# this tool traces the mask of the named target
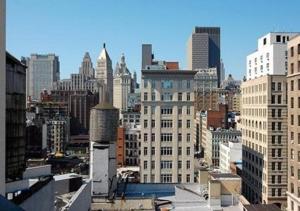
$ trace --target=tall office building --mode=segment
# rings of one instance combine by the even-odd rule
[[[113,73],[112,62],[106,49],[105,42],[103,45],[103,48],[97,60],[95,74],[95,78],[103,82],[105,86],[105,95],[110,99],[108,100],[110,104],[113,104]]]
[[[80,74],[87,76],[90,78],[94,78],[94,70],[92,62],[90,56],[88,52],[86,52],[83,59],[82,64],[81,62],[81,67],[79,69]]]
[[[193,79],[197,71],[169,70],[142,70],[141,94],[142,98],[141,103],[141,153],[140,157],[141,175],[141,182],[146,183],[154,182],[155,183],[194,183],[194,145],[192,141],[194,105]]]
[[[288,138],[288,189],[287,193],[288,209],[286,210],[290,211],[299,210],[300,204],[300,146],[300,90],[300,35],[288,41],[288,74],[287,76],[288,88]]]
[[[20,179],[22,178],[22,174],[26,166],[25,163],[25,147],[26,139],[25,135],[26,125],[25,118],[26,120],[26,90],[25,92],[26,84],[26,66],[14,57],[8,53],[6,53],[6,119],[6,139],[6,181],[8,182]]]
[[[141,68],[142,70],[146,68],[147,65],[152,65],[152,58],[153,60],[152,51],[152,45],[150,44],[142,44],[142,68]]]
[[[219,87],[221,79],[220,70],[220,27],[195,27],[193,32],[190,37],[187,44],[187,64],[188,69],[192,70],[199,69],[205,69],[214,67],[217,68],[218,82]]]
[[[287,112],[286,79],[286,75],[266,75],[258,78],[243,82],[241,87],[242,93],[241,125],[242,131],[243,150],[242,154],[243,164],[243,194],[247,199],[251,203],[275,204],[283,210],[286,206],[287,176]]]
[[[126,111],[128,107],[128,95],[131,91],[131,83],[132,79],[131,78],[131,74],[126,66],[125,57],[123,54],[121,57],[120,63],[117,63],[116,68],[114,73],[113,86],[113,103],[114,107],[119,109],[120,111],[124,110]]]
[[[221,58],[220,67],[220,84],[222,84],[222,83],[225,79],[225,66],[223,61]]]
[[[256,51],[251,54],[247,56],[247,80],[254,79],[267,74],[278,74],[282,75],[287,73],[287,42],[294,36],[298,33],[284,32],[273,32],[269,33],[258,39],[258,46]]]
[[[32,99],[30,100],[35,100],[40,101],[40,95],[43,90],[51,91],[54,83],[60,79],[59,58],[54,54],[48,54],[44,55],[38,54],[32,54],[31,57],[26,59],[27,70],[26,79],[26,94],[27,100]]]
[[[5,42],[6,44],[5,36],[6,30],[5,32],[6,20],[5,22],[6,16],[6,4],[5,6],[6,1],[2,0],[1,2],[0,0],[0,100],[1,98],[0,105],[0,119],[3,120],[5,119],[5,115],[6,95],[6,68],[5,63],[6,57],[6,53],[5,51],[6,47]],[[0,124],[0,146],[1,144],[0,151],[0,167],[1,171],[0,172],[0,194],[4,195],[5,193],[5,173],[6,175],[5,166],[5,141],[5,121],[1,121]]]

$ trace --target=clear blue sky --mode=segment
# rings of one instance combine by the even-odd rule
[[[66,0],[7,0],[7,50],[17,57],[28,56],[32,53],[55,53],[60,57],[61,69],[61,78],[68,78],[70,73],[78,72],[78,68],[86,51],[90,52],[94,64],[104,42],[113,61],[113,68],[120,57],[121,53],[125,53],[128,67],[131,71],[136,70],[139,77],[141,62],[141,43],[152,43],[156,59],[179,60],[181,69],[186,67],[186,42],[194,26],[221,26],[221,56],[225,64],[226,74],[231,73],[240,80],[245,73],[245,60],[247,55],[256,49],[257,38],[271,31],[300,31],[300,0],[281,1],[277,0],[174,0]]]

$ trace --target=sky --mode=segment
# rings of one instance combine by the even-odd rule
[[[216,26],[221,27],[221,57],[224,62],[227,76],[230,72],[236,79],[242,79],[246,72],[246,56],[256,50],[258,38],[270,32],[281,31],[300,31],[300,0],[294,0],[179,0],[51,0],[7,0],[6,34],[7,50],[16,57],[28,56],[32,53],[54,53],[59,56],[61,78],[69,78],[71,73],[77,73],[85,52],[90,53],[94,66],[104,43],[115,67],[116,62],[120,60],[121,54],[125,54],[127,66],[131,72],[136,71],[140,78],[141,56],[141,45],[146,42],[151,44],[156,59],[163,60],[179,61],[181,69],[186,69],[186,47],[187,41],[195,26]]]

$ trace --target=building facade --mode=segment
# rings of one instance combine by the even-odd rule
[[[215,68],[210,68],[208,69],[200,69],[196,71],[198,71],[194,77],[195,83],[194,89],[195,93],[195,111],[217,110],[219,110],[219,93],[217,89],[218,87],[218,82],[217,69]]]
[[[229,173],[231,172],[231,168],[230,167],[232,162],[241,162],[242,160],[242,146],[241,139],[237,139],[235,140],[231,140],[227,142],[220,143],[220,170],[225,173]]]
[[[294,36],[298,34],[296,33],[285,32],[281,33],[277,32],[272,32],[258,39],[258,45],[257,50],[253,53],[247,56],[247,80],[254,79],[267,74],[280,74],[278,75],[286,74],[288,69],[287,62],[287,42]]]
[[[40,95],[43,90],[51,91],[54,83],[60,79],[59,58],[54,54],[48,54],[44,55],[38,54],[32,54],[30,58],[26,58],[27,71],[26,78],[26,92],[27,100],[35,100],[40,101]]]
[[[6,154],[6,181],[8,182],[21,179],[23,171],[26,167],[25,160],[25,147],[26,139],[25,139],[26,121],[26,66],[14,57],[8,53],[6,53],[6,121]]]
[[[113,105],[121,111],[127,110],[128,108],[128,95],[131,91],[131,83],[132,81],[131,74],[126,65],[124,53],[121,57],[120,63],[117,63],[114,74],[113,85]]]
[[[142,70],[142,75],[141,94],[142,98],[141,105],[141,154],[140,158],[141,174],[141,183],[147,183],[151,182],[158,183],[190,183],[194,182],[194,145],[191,139],[194,121],[193,120],[194,108],[193,103],[194,99],[193,86],[193,78],[197,71],[173,70]]]
[[[195,27],[188,41],[187,46],[187,68],[191,70],[200,69],[205,69],[214,67],[217,68],[218,86],[220,85],[221,76],[220,73],[220,27]]]
[[[113,73],[112,62],[106,49],[105,42],[103,45],[103,48],[97,60],[95,71],[95,78],[97,79],[104,84],[104,92],[105,92],[104,96],[105,96],[109,99],[109,103],[113,104]],[[101,99],[105,99],[103,98],[101,97]]]
[[[241,87],[242,93],[242,101],[241,122],[243,149],[242,155],[243,161],[243,194],[250,203],[260,203],[267,204],[274,203],[283,210],[286,206],[287,176],[287,122],[287,98],[286,75],[267,75],[261,77],[243,82]]]
[[[220,147],[221,143],[227,143],[231,141],[235,140],[241,137],[241,132],[233,129],[220,129],[222,128],[216,129],[211,128],[207,130],[206,135],[206,150],[204,158],[208,165],[214,167],[220,167]]]
[[[6,98],[6,66],[5,67],[6,59],[6,29],[5,25],[6,21],[6,1],[4,0],[0,2],[0,99],[2,99],[0,102],[0,119],[5,119],[5,115],[6,111],[5,112]],[[0,127],[0,143],[2,147],[0,149],[0,169],[2,169],[0,173],[0,194],[4,195],[5,193],[5,176],[6,172],[5,169],[5,145],[6,140],[5,137],[5,122],[1,120]]]
[[[288,187],[287,196],[288,206],[287,210],[290,211],[296,210],[300,208],[300,164],[299,166],[300,158],[300,95],[299,91],[300,89],[300,35],[288,41],[288,73],[287,78],[288,88]]]

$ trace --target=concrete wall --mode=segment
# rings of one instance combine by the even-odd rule
[[[42,211],[40,210],[47,211],[53,211],[54,209],[54,180],[53,180],[50,182],[45,186],[33,195],[23,202],[20,206],[22,208],[27,211]]]
[[[0,194],[4,195],[5,193],[5,147],[5,114],[6,94],[5,92],[6,88],[6,83],[5,85],[6,77],[6,67],[5,63],[6,59],[6,55],[5,48],[6,50],[5,41],[5,17],[6,15],[5,10],[6,12],[5,5],[6,0],[1,0],[0,3],[0,57],[0,100],[1,98],[0,105],[0,147],[0,170],[1,168],[0,175]]]
[[[91,181],[90,179],[87,183],[82,185],[80,189],[76,192],[70,200],[71,204],[69,204],[62,209],[62,210],[75,211],[79,210],[82,211],[86,211],[90,210],[91,204]]]

